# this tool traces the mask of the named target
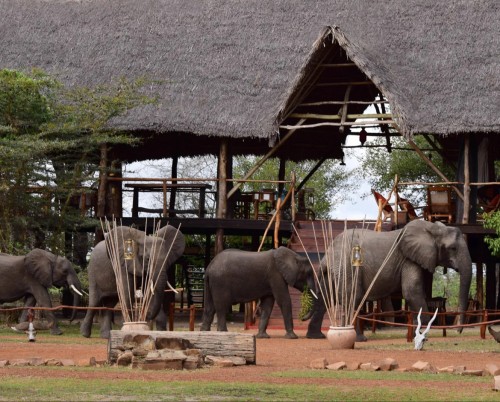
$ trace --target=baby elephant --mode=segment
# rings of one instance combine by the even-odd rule
[[[307,284],[310,290],[316,291],[313,270],[307,258],[299,255],[285,246],[280,248],[262,252],[251,252],[232,249],[224,250],[213,259],[207,268],[205,274],[205,292],[202,331],[209,331],[215,314],[217,312],[217,331],[227,331],[226,316],[233,304],[244,303],[259,299],[262,311],[257,338],[270,338],[266,331],[269,319],[275,300],[279,306],[283,315],[286,332],[285,337],[291,339],[298,338],[293,329],[292,306],[288,286],[292,286],[302,292]]]

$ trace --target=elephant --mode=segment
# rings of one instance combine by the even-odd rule
[[[372,301],[383,299],[394,293],[401,293],[412,311],[428,311],[426,299],[433,295],[425,295],[423,279],[426,272],[433,273],[438,265],[456,270],[460,274],[459,299],[460,323],[464,321],[472,275],[472,263],[468,248],[460,229],[437,222],[433,223],[425,220],[413,220],[402,229],[386,232],[377,232],[366,229],[350,229],[337,236],[330,247],[333,247],[334,270],[339,271],[341,254],[346,264],[350,264],[352,246],[360,245],[364,255],[355,289],[355,306],[359,305],[373,279],[396,240],[400,240],[367,296],[367,300]],[[314,304],[311,314],[304,316],[304,320],[311,319],[308,325],[306,338],[324,338],[321,327],[326,308],[321,296]],[[357,325],[356,330],[357,334],[356,341],[361,342],[367,340]],[[325,272],[327,255],[320,262],[320,271]],[[324,275],[320,275],[320,286],[325,290]]]
[[[266,331],[269,319],[275,300],[279,306],[283,316],[286,331],[285,338],[294,339],[298,338],[293,329],[292,305],[288,287],[291,286],[303,292],[306,285],[314,292],[316,288],[313,269],[307,258],[299,255],[292,250],[285,247],[278,248],[262,252],[245,251],[234,249],[227,249],[215,256],[208,266],[205,272],[205,290],[203,315],[201,331],[209,331],[215,314],[217,314],[217,331],[227,331],[226,314],[233,304],[249,302],[259,299],[262,312],[258,331],[257,338],[270,338]]]
[[[144,232],[134,228],[125,226],[119,226],[113,229],[113,237],[109,232],[105,238],[95,246],[91,254],[88,268],[89,290],[89,307],[103,307],[114,308],[119,301],[117,286],[117,282],[107,247],[113,239],[131,239],[136,243],[134,259],[136,263],[127,263],[124,255],[125,251],[123,241],[118,241],[118,252],[121,263],[120,269],[123,288],[134,292],[133,286],[129,286],[134,280],[138,283],[143,279],[141,269],[134,270],[133,266],[137,267],[148,266],[150,259],[154,258],[154,264],[151,271],[146,274],[156,278],[154,292],[146,319],[151,320],[156,317],[161,308],[167,283],[168,268],[183,255],[185,247],[185,239],[183,234],[170,224],[157,230],[156,235],[148,235]],[[100,337],[109,339],[112,322],[112,310],[105,310],[102,314]],[[85,337],[90,337],[95,310],[88,309],[85,317],[80,326],[80,334]],[[163,322],[166,327],[165,318]]]
[[[73,306],[79,305],[82,287],[76,272],[69,260],[42,249],[34,249],[24,256],[17,256],[6,254],[0,254],[0,302],[11,302],[24,298],[28,307],[36,304],[40,307],[52,307],[48,289],[53,286],[58,287],[68,286],[75,294]],[[51,334],[58,335],[63,334],[52,311],[44,311],[48,321]]]

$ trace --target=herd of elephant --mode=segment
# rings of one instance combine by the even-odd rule
[[[363,265],[352,289],[356,288],[356,304],[359,304],[384,260],[391,254],[379,276],[370,289],[367,300],[379,300],[400,292],[412,311],[427,310],[424,277],[426,271],[433,273],[438,266],[454,269],[460,274],[459,312],[466,312],[472,275],[472,264],[467,245],[459,229],[439,223],[416,220],[406,225],[404,229],[380,233],[365,229],[350,229],[337,236],[331,246],[338,262],[342,256],[350,259],[350,252],[345,252],[344,247],[362,243]],[[259,300],[261,312],[257,337],[268,338],[267,326],[275,301],[280,307],[284,321],[285,338],[297,339],[293,326],[292,305],[289,286],[302,292],[306,287],[318,295],[326,291],[326,284],[320,279],[327,276],[315,274],[308,258],[285,247],[261,252],[252,252],[233,249],[227,249],[216,255],[205,270],[205,296],[201,331],[211,330],[213,318],[217,314],[217,331],[227,331],[226,316],[232,305]],[[24,299],[27,306],[51,307],[48,290],[51,286],[68,287],[74,291],[74,306],[79,305],[82,287],[75,270],[67,259],[37,248],[25,256],[0,255],[0,303]],[[119,238],[132,236],[137,245],[135,258],[138,264],[149,266],[158,279],[147,316],[148,321],[163,316],[156,323],[158,330],[166,330],[166,317],[162,308],[168,283],[167,270],[184,254],[185,238],[174,226],[166,225],[153,235],[128,227],[113,228]],[[89,307],[115,307],[118,301],[117,283],[106,243],[110,238],[109,234],[92,251],[88,267],[89,292]],[[306,319],[310,319],[306,337],[311,338],[323,338],[321,329],[326,307],[320,296],[316,300]],[[112,310],[104,310],[100,322],[100,337],[109,338],[112,322]],[[96,309],[89,308],[79,328],[83,336],[90,337]],[[133,284],[133,273],[122,258],[122,280]],[[52,334],[61,334],[53,313],[45,312]],[[147,265],[153,249],[157,263]],[[357,327],[357,341],[367,340]],[[326,270],[326,264],[322,259],[319,270]],[[339,270],[340,263],[328,269]],[[120,256],[126,251],[119,246]],[[397,248],[388,253],[395,243]]]

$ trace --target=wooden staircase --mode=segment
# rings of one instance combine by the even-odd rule
[[[346,229],[363,227],[363,222],[359,221],[329,221],[309,220],[307,221],[298,221],[294,223],[296,231],[293,232],[288,244],[289,248],[301,255],[308,256],[312,264],[315,268],[319,268],[319,263],[325,252],[325,246],[324,231],[328,234],[331,229],[332,236],[335,237]],[[292,311],[294,319],[294,329],[307,329],[308,321],[300,321],[299,316],[301,308],[300,297],[301,299],[301,292],[289,286],[292,303]],[[268,325],[268,329],[284,329],[284,324],[280,308],[275,303]],[[325,316],[322,327],[327,330],[329,326],[329,321],[326,315]],[[374,229],[375,221],[369,224],[365,222],[365,228]],[[258,317],[254,327],[258,328]]]

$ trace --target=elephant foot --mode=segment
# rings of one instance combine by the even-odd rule
[[[84,337],[89,338],[91,337],[91,335],[90,331],[86,331],[80,330],[80,334]]]
[[[298,339],[298,336],[292,331],[293,332],[288,332],[285,334],[285,338],[288,339]]]
[[[306,338],[311,339],[323,339],[327,337],[321,332],[307,332],[306,337]]]
[[[367,342],[368,339],[367,338],[365,335],[361,334],[362,335],[356,335],[356,339],[355,342]]]
[[[258,338],[267,339],[271,337],[267,334],[267,332],[260,333],[260,331],[257,335],[256,333],[256,338]]]
[[[63,333],[63,331],[61,329],[57,328],[52,328],[50,331],[51,334],[54,335],[62,335]]]

